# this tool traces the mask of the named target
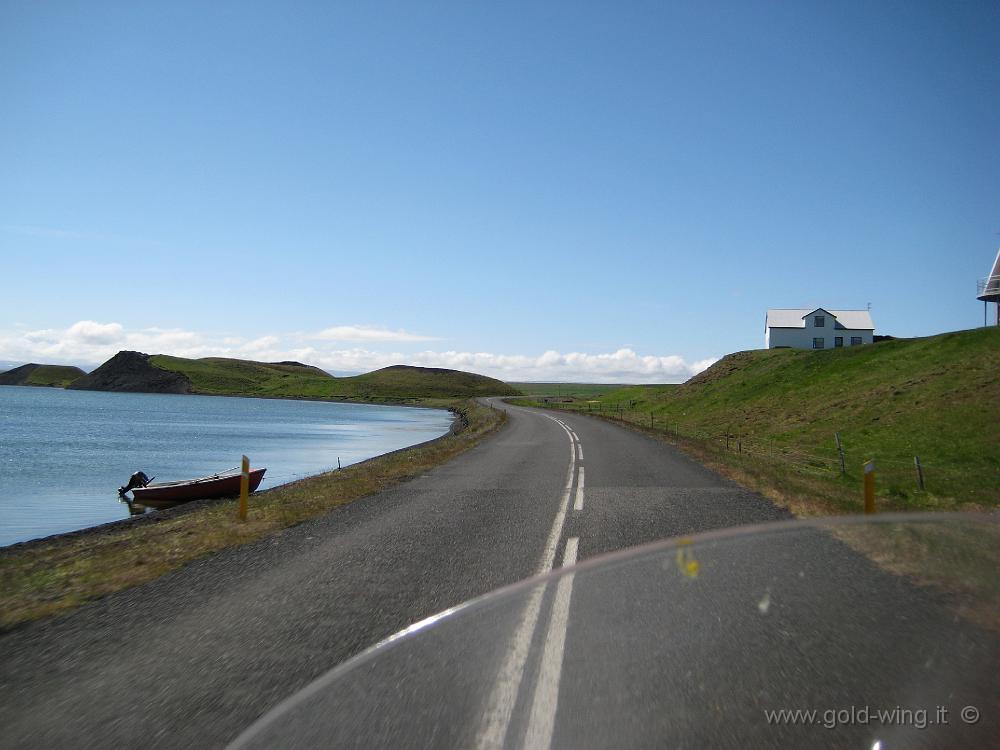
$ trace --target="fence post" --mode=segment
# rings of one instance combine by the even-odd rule
[[[654,426],[654,419],[653,414],[654,413],[650,412],[650,429],[652,430]]]
[[[840,436],[838,431],[835,434],[836,445],[839,457],[842,476],[846,475],[846,470],[845,457]]]
[[[924,483],[924,477],[921,464],[919,456],[914,455],[914,462],[916,470],[918,487],[920,491],[924,491],[925,488]]]
[[[867,514],[875,513],[875,463],[873,459],[866,462],[863,467],[864,475],[864,512]]]

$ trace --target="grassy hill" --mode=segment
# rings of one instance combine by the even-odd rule
[[[187,359],[154,354],[148,361],[152,366],[182,375],[190,381],[193,393],[302,398],[327,398],[390,403],[397,403],[427,399],[465,398],[488,395],[518,395],[517,391],[499,380],[461,371],[396,365],[358,376],[337,378],[317,368],[294,362],[266,363],[223,358]]]
[[[85,374],[80,368],[72,366],[48,365],[31,363],[0,373],[0,385],[17,385],[47,387],[64,387]]]
[[[297,397],[325,397],[329,395],[333,377],[320,369],[294,362],[266,363],[244,360],[220,358],[189,359],[164,355],[152,355],[148,362],[154,367],[186,376],[191,384],[191,392],[204,394]]]
[[[497,395],[519,395],[519,391],[504,382],[484,376],[456,370],[395,365],[353,377],[336,378],[335,395],[342,394],[352,398],[407,399],[418,393],[424,398],[475,397]]]
[[[683,385],[632,387],[612,391],[601,398],[601,408],[621,411],[623,418],[659,430],[666,428],[703,441],[733,464],[766,477],[773,486],[818,493],[835,502],[855,503],[862,462],[873,457],[878,468],[879,493],[890,508],[957,508],[964,503],[997,506],[1000,495],[1000,328],[984,328],[917,339],[900,339],[867,346],[817,351],[783,349],[741,352],[726,357]],[[834,435],[839,432],[845,452],[848,475],[842,479]],[[919,455],[925,474],[925,492],[918,491],[914,457]],[[574,408],[586,410],[588,405],[579,402]]]

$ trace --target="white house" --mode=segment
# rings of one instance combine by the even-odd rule
[[[784,347],[806,349],[822,349],[873,343],[874,327],[870,313],[866,310],[831,310],[817,308],[812,310],[806,309],[769,309],[766,316],[765,337],[765,348]]]

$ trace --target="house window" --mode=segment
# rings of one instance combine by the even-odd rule
[[[824,349],[824,338],[820,337],[816,337],[818,338],[813,338],[813,349]]]
[[[814,327],[825,327],[825,316],[819,315],[814,316]]]
[[[861,336],[852,336],[851,339],[851,344],[852,346],[856,345],[860,345],[864,342],[863,341]]]
[[[836,337],[835,338],[835,347],[843,347],[844,343],[844,339],[842,336],[838,336]]]

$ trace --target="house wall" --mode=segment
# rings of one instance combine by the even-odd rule
[[[785,328],[769,328],[765,337],[766,348],[785,347],[808,349],[812,349],[814,337],[824,337],[826,349],[834,348],[834,337],[843,335],[845,348],[850,346],[851,336],[860,336],[864,344],[873,343],[873,330],[863,330],[838,329],[833,326],[834,321],[831,315],[826,315],[826,327],[816,328],[814,324],[814,316],[810,315],[806,320],[806,327],[793,329]]]

